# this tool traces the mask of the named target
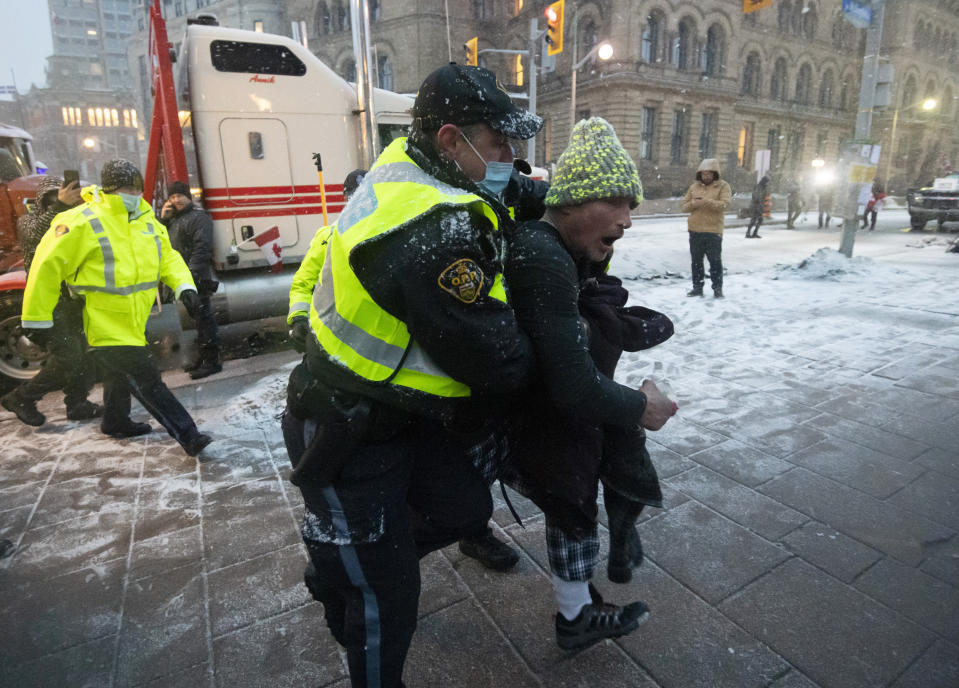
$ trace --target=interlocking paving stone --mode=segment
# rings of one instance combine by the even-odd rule
[[[337,646],[326,626],[321,603],[312,603],[281,615],[269,618],[214,640],[213,645],[216,670],[216,685],[220,688],[300,688],[304,686],[325,686],[346,675],[345,657],[341,659]]]
[[[4,450],[3,459],[0,463],[0,488],[16,488],[26,481],[45,483],[56,467],[59,451],[46,452],[39,448],[36,454],[25,451],[18,447],[11,447]],[[8,431],[7,427],[4,427],[4,432]]]
[[[825,435],[811,425],[798,425],[788,416],[765,417],[760,410],[755,415],[733,419],[712,425],[711,429],[720,431],[746,444],[779,458],[784,458],[797,451],[825,439]]]
[[[0,510],[8,510],[27,505],[33,505],[38,499],[46,484],[46,481],[30,481],[19,484],[15,484],[5,489],[0,489]]]
[[[145,682],[135,684],[133,688],[205,688],[211,685],[209,661],[189,667],[178,669],[169,674],[152,679]]]
[[[819,688],[815,683],[798,671],[794,669],[770,685],[769,688]]]
[[[939,640],[935,643],[911,666],[892,684],[891,688],[955,688],[959,683],[959,646]]]
[[[947,541],[938,543],[928,549],[929,557],[920,565],[921,570],[959,589],[959,537],[954,537]]]
[[[956,454],[939,448],[932,448],[927,451],[914,460],[916,464],[924,466],[940,473],[954,478],[959,479],[959,460],[957,460]]]
[[[854,688],[887,685],[916,659],[933,640],[931,633],[905,620],[899,615],[806,563],[794,558],[752,583],[745,590],[720,604],[719,609],[746,630],[767,644],[823,688]]]
[[[134,478],[115,473],[105,473],[94,476],[75,478],[67,481],[49,484],[44,491],[31,523],[32,527],[40,527],[78,518],[109,513],[122,518],[131,518],[133,513],[138,481]]]
[[[61,482],[80,477],[97,475],[104,473],[118,473],[133,478],[139,477],[144,460],[145,442],[143,438],[133,438],[125,440],[118,440],[101,435],[96,438],[80,442],[77,450],[65,452],[58,462],[53,478],[53,482]]]
[[[53,525],[28,529],[15,556],[15,563],[19,575],[29,575],[41,580],[67,572],[99,565],[118,559],[126,559],[129,549],[131,533],[129,511],[121,514],[99,513]]]
[[[211,571],[297,543],[301,542],[298,527],[282,499],[282,491],[277,479],[267,479],[224,488],[203,496],[203,527],[206,557]]]
[[[136,524],[134,536],[137,541],[149,539],[161,534],[200,525],[200,486],[195,472],[169,477],[163,480],[151,480],[141,483],[137,504]]]
[[[451,561],[451,556],[457,555],[463,557],[454,545],[445,550],[432,553],[420,560],[421,576],[421,591],[418,609],[418,613],[421,617],[445,608],[470,597],[470,591],[457,574]],[[516,546],[505,534],[500,533],[496,536]]]
[[[215,483],[219,485],[236,484],[276,476],[271,454],[260,432],[254,431],[233,438],[211,451],[216,457],[201,462],[199,468],[202,480],[206,483]]]
[[[959,638],[959,590],[912,567],[905,566],[887,557],[865,572],[855,583],[856,588],[918,623],[937,632],[945,638],[954,640]]]
[[[122,686],[129,686],[171,673],[175,669],[193,666],[209,659],[206,637],[207,621],[202,565],[195,564],[170,571],[162,575],[130,582],[127,587],[117,665],[117,683]]]
[[[133,547],[128,574],[133,580],[158,575],[177,568],[201,561],[203,550],[201,526],[197,525],[178,530],[165,532],[146,539],[137,539]]]
[[[681,415],[674,417],[660,430],[651,438],[657,443],[673,451],[682,456],[687,456],[701,450],[726,441],[729,437],[696,424],[686,421]]]
[[[0,685],[16,688],[46,688],[54,686],[92,688],[110,688],[114,661],[116,640],[115,636],[108,636],[103,638],[79,645],[20,664],[15,665],[5,657],[0,666]]]
[[[922,474],[922,468],[880,452],[837,438],[831,438],[788,456],[789,462],[803,467],[878,498],[884,498],[901,489]]]
[[[3,579],[4,594],[0,598],[0,618],[5,619],[0,625],[0,645],[3,649],[3,665],[14,666],[79,644],[109,636],[113,638],[120,628],[123,567],[123,562],[112,562],[99,567],[89,568],[50,578],[39,586],[29,577],[15,581]]]
[[[907,509],[915,510],[933,520],[959,531],[959,478],[943,475],[934,471],[929,471],[905,487],[889,499],[890,502]]]
[[[471,687],[482,688],[497,688],[504,686],[533,688],[541,685],[495,626],[484,618],[476,604],[469,600],[465,600],[420,619],[411,647],[404,673],[404,682],[411,686],[427,688],[443,688],[460,684],[467,676]]]
[[[823,414],[805,423],[829,436],[836,437],[888,454],[904,460],[912,460],[928,450],[929,444],[923,443],[870,426],[832,414]]]
[[[952,368],[934,366],[904,377],[897,382],[897,386],[904,387],[927,393],[959,399],[959,384]]]
[[[750,487],[754,487],[782,473],[792,469],[792,464],[748,446],[736,440],[729,440],[720,444],[693,454],[689,458],[699,464],[707,467],[731,479]]]
[[[312,598],[303,583],[303,574],[307,559],[303,545],[293,545],[269,554],[221,569],[208,575],[208,594],[211,631],[215,638],[264,618],[279,614],[310,602]]]
[[[882,554],[817,521],[810,521],[800,528],[783,537],[782,541],[789,550],[806,561],[824,570],[831,575],[847,583],[851,582],[862,572],[881,558]]]
[[[640,667],[614,642],[601,642],[583,651],[575,653],[551,666],[540,674],[541,685],[551,688],[591,688],[601,683],[606,686],[621,688],[658,688],[658,684]],[[639,633],[645,630],[640,627]]]
[[[708,469],[701,467],[670,479],[670,485],[732,520],[769,540],[775,540],[808,521],[808,517],[778,503],[768,497]]]
[[[803,469],[799,468],[758,487],[759,491],[859,541],[911,565],[918,565],[925,556],[929,547],[954,535],[953,531],[914,513],[875,499],[857,491]]]
[[[694,501],[690,501],[651,520],[643,526],[642,535],[646,556],[708,601],[713,603],[726,597],[789,556],[784,549],[777,547],[730,520]]]
[[[758,688],[767,686],[773,678],[785,672],[789,666],[760,641],[747,633],[683,585],[654,565],[644,565],[642,583],[633,582],[629,587],[643,591],[640,597],[649,604],[651,611],[649,620],[635,631],[616,642],[663,688],[715,688],[722,686],[741,688]]]

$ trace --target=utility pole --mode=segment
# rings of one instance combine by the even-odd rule
[[[873,0],[871,7],[872,13],[871,23],[867,29],[866,45],[863,60],[859,105],[854,136],[854,143],[868,146],[871,142],[871,128],[876,88],[880,65],[880,52],[883,24],[885,0]],[[841,253],[851,258],[859,224],[858,209],[861,184],[849,181],[848,165],[842,167],[846,172],[847,195],[840,249]],[[848,146],[844,156],[851,154]]]
[[[537,18],[530,19],[529,46],[529,79],[530,83],[529,98],[529,112],[535,115],[537,104],[537,43],[541,37],[543,32],[539,30]],[[531,165],[535,165],[535,135],[528,140],[527,151],[527,157],[528,161]]]

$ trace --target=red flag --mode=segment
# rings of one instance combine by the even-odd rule
[[[283,265],[281,259],[281,246],[279,242],[280,236],[278,226],[273,227],[251,238],[259,246],[271,269],[275,273],[281,272]]]

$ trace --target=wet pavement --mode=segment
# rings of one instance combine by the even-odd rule
[[[410,688],[430,687],[843,688],[954,688],[959,685],[959,311],[953,289],[950,305],[898,314],[885,330],[868,327],[855,341],[836,342],[827,330],[798,339],[804,323],[788,323],[781,332],[756,332],[728,351],[673,347],[664,359],[683,411],[649,442],[664,487],[665,509],[645,512],[640,529],[647,560],[627,586],[611,585],[600,565],[596,584],[611,602],[645,599],[653,610],[649,621],[629,636],[568,656],[555,645],[542,516],[529,502],[514,496],[524,526],[515,523],[495,489],[497,534],[522,550],[521,563],[509,574],[489,572],[451,548],[425,558],[419,624],[404,677]],[[0,412],[0,535],[17,544],[15,555],[0,562],[0,686],[92,686],[211,687],[349,686],[344,658],[322,623],[322,607],[310,599],[300,580],[306,559],[298,534],[302,500],[286,479],[290,470],[278,427],[285,375],[297,355],[283,351],[227,362],[222,374],[197,382],[173,370],[163,377],[215,442],[199,460],[187,457],[164,432],[125,441],[109,440],[93,424],[69,422],[56,395],[41,404],[50,420],[36,431]],[[868,322],[891,317],[870,300],[847,300],[837,317]],[[726,296],[735,305],[736,283]]]

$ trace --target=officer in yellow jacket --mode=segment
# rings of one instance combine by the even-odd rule
[[[130,417],[132,393],[192,457],[210,443],[210,436],[200,433],[190,415],[162,381],[157,364],[146,347],[145,326],[161,280],[172,289],[190,312],[198,307],[197,291],[185,262],[170,244],[168,234],[142,196],[143,180],[139,170],[129,161],[116,159],[106,163],[101,172],[101,187],[91,186],[82,191],[84,203],[55,217],[37,249],[27,283],[21,319],[29,338],[41,340],[52,325],[52,313],[60,294],[60,283],[65,282],[72,294],[84,300],[83,317],[84,333],[104,380],[104,410],[101,430],[107,435],[122,438],[146,434],[152,431],[150,424],[133,422]]]
[[[501,417],[506,399],[529,383],[534,366],[532,348],[509,306],[502,276],[506,233],[513,223],[501,196],[513,172],[514,142],[534,136],[543,120],[516,107],[488,69],[452,64],[430,73],[418,91],[410,137],[396,140],[383,151],[330,231],[320,276],[309,298],[309,331],[304,362],[292,372],[282,430],[293,468],[291,479],[302,491],[306,509],[301,531],[314,569],[305,581],[316,599],[322,600],[331,634],[346,649],[352,685],[398,688],[416,621],[420,582],[418,557],[463,538],[485,534],[493,505],[483,469],[502,451]]]

